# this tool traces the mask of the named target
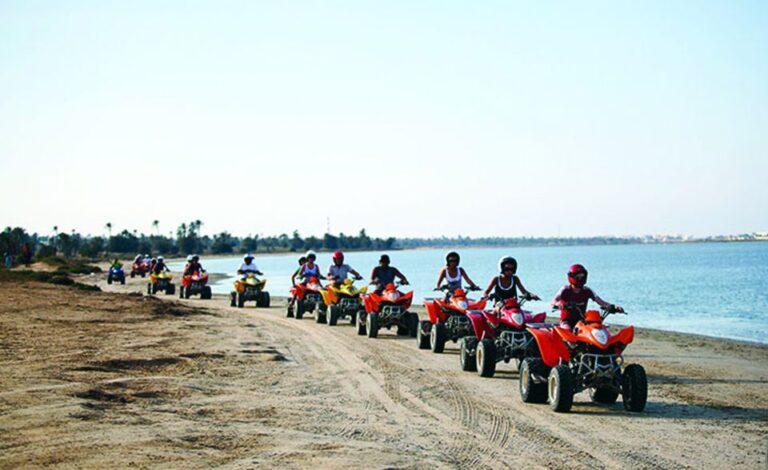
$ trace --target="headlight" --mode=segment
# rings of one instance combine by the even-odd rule
[[[608,340],[608,335],[605,329],[599,328],[597,328],[592,330],[592,335],[595,339],[597,341],[601,344],[606,344]]]
[[[520,313],[516,313],[512,315],[511,318],[513,322],[519,325],[522,325],[524,320],[524,318],[522,314]]]
[[[461,309],[467,309],[468,305],[468,302],[466,301],[462,301],[458,302],[458,307]]]

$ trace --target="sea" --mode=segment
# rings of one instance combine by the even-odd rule
[[[764,343],[768,343],[768,242],[742,243],[696,243],[629,245],[490,248],[471,248],[455,249],[461,254],[461,265],[476,284],[485,288],[498,271],[498,260],[506,255],[516,257],[519,265],[517,273],[525,288],[541,297],[542,301],[529,302],[526,308],[536,312],[550,310],[550,301],[558,289],[567,282],[566,273],[570,265],[577,263],[585,265],[589,272],[588,285],[603,299],[623,306],[629,315],[613,315],[608,320],[615,324],[630,324],[641,327]],[[433,291],[440,269],[444,264],[446,249],[420,249],[389,252],[392,262],[409,280],[417,301],[439,295]],[[299,253],[256,256],[255,262],[268,280],[267,289],[273,296],[288,295],[291,275],[298,266]],[[212,286],[215,293],[230,293],[241,258],[202,257],[201,262],[208,272],[229,275]],[[345,261],[369,280],[372,268],[376,266],[381,252],[346,252]],[[331,253],[319,253],[318,260],[325,273],[331,262]],[[169,268],[179,272],[183,267],[183,263],[174,263]]]

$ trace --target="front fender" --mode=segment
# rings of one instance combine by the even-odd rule
[[[488,338],[495,339],[496,335],[495,331],[485,320],[484,316],[480,310],[480,312],[476,312],[467,312],[466,314],[469,319],[471,323],[476,336],[478,340],[483,340],[481,339]]]
[[[429,320],[433,325],[441,321],[439,313],[441,313],[438,305],[434,301],[430,300],[425,300],[424,303]]]
[[[570,361],[570,352],[558,334],[552,328],[537,328],[529,327],[527,330],[531,333],[537,343],[542,359],[546,366],[551,368],[556,366],[561,363],[566,363]]]

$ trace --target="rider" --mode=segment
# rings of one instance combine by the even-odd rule
[[[120,262],[118,258],[114,258],[114,260],[110,266],[110,269],[118,269],[122,268],[123,265]]]
[[[477,286],[469,277],[463,268],[459,266],[460,260],[460,256],[456,251],[451,251],[445,256],[446,265],[441,269],[435,290],[439,290],[443,287],[447,287],[446,296],[446,300],[450,297],[451,293],[458,289],[462,289],[462,278],[468,282],[471,290],[480,290]],[[445,285],[441,286],[443,280],[447,281]]]
[[[397,268],[390,266],[390,257],[386,254],[382,254],[379,261],[379,266],[373,268],[371,275],[371,282],[369,283],[376,285],[375,293],[381,294],[388,284],[393,283],[396,277],[400,279],[402,285],[408,285],[408,281],[406,278]]]
[[[186,276],[194,274],[196,272],[205,272],[199,260],[199,256],[195,254],[187,257],[188,262],[184,269],[184,275]]]
[[[299,275],[303,266],[307,260],[305,256],[301,256],[298,261],[299,267],[295,271],[291,278],[292,287],[296,288],[296,279]],[[289,308],[292,309],[297,298],[295,294],[291,298],[289,302]]]
[[[243,279],[246,279],[249,273],[253,273],[259,275],[264,275],[258,268],[254,262],[253,264],[254,256],[249,253],[243,256],[244,262],[240,266],[237,273],[243,275]]]
[[[574,264],[569,269],[567,275],[569,284],[562,287],[555,296],[552,302],[553,307],[561,309],[560,326],[568,330],[572,330],[581,317],[586,311],[588,301],[592,300],[602,307],[620,313],[625,312],[621,306],[608,303],[602,299],[590,288],[586,286],[588,272],[584,266],[580,264]]]
[[[327,277],[329,280],[333,280],[335,285],[338,287],[347,278],[350,273],[354,275],[356,279],[361,279],[361,275],[347,264],[344,264],[344,255],[342,251],[338,250],[333,253],[332,263],[329,267]]]
[[[307,284],[311,278],[322,279],[319,266],[315,263],[317,256],[315,252],[310,250],[305,254],[306,262],[302,266],[299,271],[298,275],[301,279],[301,284]]]
[[[158,256],[154,265],[152,271],[154,274],[158,274],[165,271],[169,271],[170,270],[164,261],[164,257],[162,256]]]
[[[500,274],[493,278],[484,292],[483,298],[486,300],[493,289],[493,296],[498,304],[512,298],[517,299],[517,290],[518,288],[525,298],[531,300],[541,300],[538,296],[528,291],[523,285],[518,276],[516,276],[517,264],[516,259],[510,256],[499,258],[499,264]]]
[[[154,269],[157,262],[157,259],[153,257],[154,258],[151,258],[149,266],[149,272],[152,273],[154,272]]]

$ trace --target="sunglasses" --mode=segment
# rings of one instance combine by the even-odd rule
[[[456,259],[451,258],[451,259],[448,260],[448,263],[456,263],[460,262]]]
[[[508,266],[503,268],[503,272],[514,272],[514,268]]]

